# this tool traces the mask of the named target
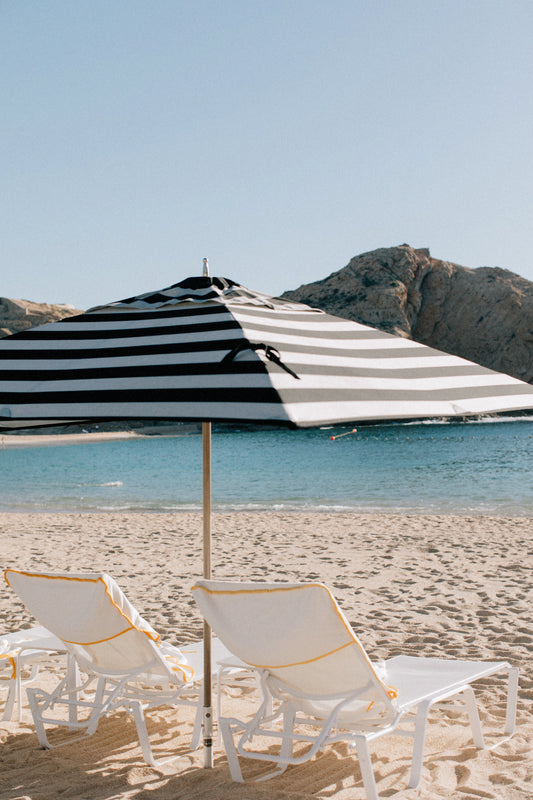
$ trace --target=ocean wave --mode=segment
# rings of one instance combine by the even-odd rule
[[[75,488],[79,489],[88,488],[111,487],[120,487],[124,485],[122,481],[116,480],[118,481],[110,481],[98,483],[89,482],[85,483],[79,483],[75,484]]]
[[[511,422],[533,422],[533,415],[527,415],[503,416],[487,415],[476,417],[470,417],[459,419],[455,418],[441,419],[437,418],[414,421],[413,420],[405,422],[398,421],[385,424],[403,426],[451,425],[465,425],[488,424],[501,424]]]

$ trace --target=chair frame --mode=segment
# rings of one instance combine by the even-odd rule
[[[67,671],[51,693],[39,688],[27,688],[27,694],[39,742],[45,749],[60,746],[95,733],[100,718],[121,708],[133,716],[145,762],[156,768],[178,756],[160,762],[155,759],[148,736],[144,715],[146,711],[162,705],[195,707],[196,712],[191,743],[193,749],[198,746],[201,734],[202,710],[201,704],[203,681],[194,679],[195,669],[187,664],[184,651],[160,640],[159,636],[129,602],[114,580],[104,573],[39,573],[8,569],[5,573],[6,580],[33,614],[41,616],[55,635],[64,630],[59,623],[62,618],[61,598],[65,596],[58,591],[62,581],[71,588],[78,582],[97,587],[97,602],[106,597],[103,609],[112,608],[110,633],[95,641],[77,638],[73,641],[57,638],[67,654]],[[127,649],[115,658],[112,648],[102,660],[93,648],[104,646],[124,633],[137,637],[136,661],[132,661]],[[45,580],[57,608],[51,615],[40,608],[39,594],[31,580]],[[46,729],[48,725],[68,727],[72,731],[83,730],[82,736],[74,736],[56,744],[50,742]],[[203,661],[203,652],[194,644],[195,660]],[[68,710],[63,714],[57,714],[58,707]]]
[[[301,712],[298,702],[318,700],[315,696],[298,692],[264,670],[258,670],[262,692],[262,702],[252,720],[247,723],[235,718],[220,716],[219,723],[232,779],[237,782],[244,782],[238,757],[274,762],[278,768],[258,780],[265,780],[283,773],[288,766],[304,763],[327,746],[339,742],[346,742],[357,751],[364,786],[368,800],[379,800],[370,756],[369,743],[387,734],[406,736],[413,738],[413,755],[408,787],[414,789],[419,786],[422,772],[424,747],[429,711],[433,706],[463,695],[465,702],[463,708],[467,712],[475,745],[480,749],[493,749],[512,737],[515,729],[518,686],[518,669],[505,662],[487,663],[482,677],[501,673],[508,674],[506,715],[503,738],[490,746],[486,746],[479,717],[475,695],[470,683],[462,683],[432,694],[412,706],[399,707],[396,717],[389,725],[372,730],[364,730],[358,722],[352,726],[340,719],[343,709],[356,699],[356,694],[345,696],[332,694],[319,700],[338,701],[326,720],[318,719]],[[248,749],[256,736],[273,739],[281,742],[278,755]],[[293,745],[298,742],[307,742],[311,747],[301,756],[293,756]],[[316,735],[299,733],[294,729],[300,725],[320,728]],[[412,729],[397,728],[400,723],[412,724]],[[272,727],[276,721],[281,721],[281,729]],[[234,740],[236,734],[240,734],[237,745]],[[414,710],[414,716],[405,716]]]
[[[49,749],[72,743],[95,733],[100,719],[121,708],[133,716],[144,760],[155,769],[179,756],[174,756],[164,760],[155,760],[146,727],[145,712],[160,706],[187,706],[196,708],[195,720],[191,742],[191,749],[197,749],[201,734],[201,693],[198,689],[198,682],[172,688],[171,677],[158,676],[149,680],[145,673],[152,667],[161,665],[162,660],[155,645],[149,643],[154,652],[153,661],[134,672],[126,674],[118,671],[114,674],[107,670],[102,675],[91,665],[86,664],[78,656],[72,658],[74,665],[51,693],[35,688],[28,689],[27,694],[39,742],[43,748]],[[66,726],[71,730],[84,729],[83,736],[70,737],[63,742],[55,744],[50,743],[45,725]],[[45,715],[56,706],[67,706],[69,718],[61,719]],[[88,717],[79,720],[79,713],[85,710],[89,711]],[[196,699],[191,699],[189,695],[194,695]]]
[[[311,582],[306,584],[217,581],[202,579],[193,587],[193,594],[206,620],[227,645],[260,677],[261,702],[252,719],[245,721],[221,713],[219,724],[233,781],[243,782],[239,758],[273,762],[276,769],[259,779],[264,780],[284,772],[287,767],[305,762],[329,745],[344,741],[357,752],[364,787],[368,800],[379,800],[368,744],[387,734],[410,737],[414,742],[408,786],[416,790],[421,779],[428,714],[435,705],[460,699],[460,708],[467,713],[475,746],[491,750],[511,738],[515,730],[518,693],[518,669],[506,661],[491,662],[407,656],[400,655],[374,665],[325,584]],[[507,677],[506,711],[503,735],[497,742],[486,747],[472,684],[490,677]],[[295,743],[304,746],[294,754]],[[265,740],[272,746],[266,751]]]
[[[66,648],[63,642],[41,625],[11,633],[5,634],[0,637],[0,643],[7,649],[0,654],[0,659],[8,659],[13,673],[7,680],[7,696],[1,722],[11,721],[16,705],[17,711],[17,722],[22,722],[22,705],[23,689],[37,680],[43,662],[52,657],[66,653]],[[24,668],[29,668],[30,674],[24,679],[23,672]]]

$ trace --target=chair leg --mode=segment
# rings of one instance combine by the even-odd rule
[[[138,738],[143,756],[146,763],[153,768],[158,769],[167,764],[174,761],[180,757],[179,753],[167,758],[159,759],[155,758],[150,743],[142,701],[138,700],[130,700],[127,705],[127,709],[132,715],[136,726]]]
[[[42,709],[46,708],[48,704],[47,697],[50,697],[39,690],[29,688],[27,691],[28,700],[35,728],[39,743],[44,749],[50,749],[51,746],[48,740],[44,724]],[[45,699],[39,704],[39,696]]]
[[[423,756],[427,718],[431,703],[427,701],[420,704],[416,713],[412,761],[411,772],[408,786],[414,789],[418,788],[420,782],[423,762]]]
[[[244,782],[233,737],[231,729],[231,725],[229,721],[223,718],[219,719],[219,726],[221,733],[232,780],[235,782],[243,783]]]
[[[508,675],[506,714],[504,733],[504,737],[489,747],[485,743],[476,703],[474,691],[470,686],[465,689],[466,703],[474,741],[475,744],[478,748],[492,750],[511,738],[514,732],[516,723],[516,714],[518,691],[518,677],[519,673],[517,668],[510,668]]]
[[[271,772],[257,779],[257,782],[265,781],[283,774],[286,770],[292,757],[293,751],[293,734],[295,715],[295,709],[289,704],[283,714],[283,735],[279,758],[277,760],[277,767]]]
[[[19,723],[22,721],[22,668],[19,654],[17,654],[16,659],[16,672],[17,674],[15,688],[16,692],[17,712],[17,719]]]
[[[67,665],[66,686],[70,702],[68,710],[69,722],[69,727],[71,730],[77,728],[78,718],[78,709],[77,702],[79,698],[79,693],[77,689],[80,679],[79,667],[76,660],[69,653],[67,656]]]
[[[141,701],[130,701],[130,709],[134,719],[143,756],[146,763],[155,768],[159,766],[154,758],[148,735],[144,713]]]
[[[15,700],[18,695],[18,690],[17,683],[19,683],[19,679],[18,678],[13,678],[8,681],[8,692],[2,720],[3,722],[11,720],[15,703]],[[20,704],[19,706],[18,712],[20,717]]]
[[[283,736],[279,760],[281,764],[286,764],[291,759],[293,751],[293,732],[295,716],[295,711],[292,706],[288,706],[283,716]]]
[[[474,742],[475,746],[481,749],[485,749],[485,744],[476,701],[474,692],[471,686],[468,686],[464,691],[466,705]]]
[[[516,714],[518,694],[518,681],[519,673],[517,668],[510,668],[509,671],[507,692],[506,715],[504,731],[504,737],[486,749],[492,750],[510,739],[514,732],[516,724]]]
[[[507,696],[505,732],[508,736],[512,736],[514,732],[516,724],[516,714],[518,694],[518,683],[519,673],[518,668],[515,667],[510,669],[509,674]]]
[[[367,800],[379,800],[369,751],[368,742],[365,736],[359,735],[354,738],[364,786],[367,798]]]
[[[105,678],[98,678],[98,679],[93,702],[93,707],[87,728],[87,735],[92,736],[96,731],[102,710],[102,704],[106,681]],[[69,724],[73,725],[73,720],[69,712]],[[73,693],[76,695],[75,703],[77,699],[77,693]]]

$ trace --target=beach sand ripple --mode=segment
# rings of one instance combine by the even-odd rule
[[[509,661],[521,670],[517,734],[495,752],[479,751],[473,745],[465,716],[456,710],[432,712],[420,791],[406,790],[410,758],[410,742],[392,736],[379,740],[371,747],[380,797],[524,800],[533,797],[533,669],[532,519],[521,518],[339,513],[218,513],[213,516],[213,574],[224,579],[322,581],[330,586],[373,660],[401,654]],[[202,771],[202,754],[187,751],[193,717],[187,710],[158,710],[151,715],[150,730],[157,753],[179,755],[178,760],[158,771],[143,763],[133,723],[120,713],[102,721],[94,738],[49,751],[40,750],[25,706],[22,723],[0,723],[0,800],[50,800],[54,798],[184,800],[215,797],[219,800],[308,799],[357,800],[364,797],[357,760],[341,745],[265,784],[232,785],[223,752],[218,748],[213,771]],[[28,514],[0,513],[3,566],[37,570],[106,571],[113,576],[134,604],[162,635],[177,644],[201,638],[201,620],[189,591],[201,570],[201,518],[199,514]],[[505,704],[502,691],[487,679],[477,692],[482,720],[489,743],[503,726]],[[0,584],[0,633],[36,624],[5,583]],[[249,762],[242,769],[248,781],[268,771],[265,765]],[[230,701],[245,710],[251,702],[245,694]]]

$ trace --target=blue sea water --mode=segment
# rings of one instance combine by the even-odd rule
[[[459,423],[412,423],[365,426],[351,434],[352,427],[290,431],[284,429],[232,430],[212,434],[212,493],[214,510],[325,510],[399,511],[521,515],[533,515],[533,417],[512,420]],[[150,437],[73,445],[44,446],[0,449],[0,511],[163,511],[200,510],[202,502],[202,444],[200,435],[173,437]],[[332,441],[330,435],[347,434]]]

